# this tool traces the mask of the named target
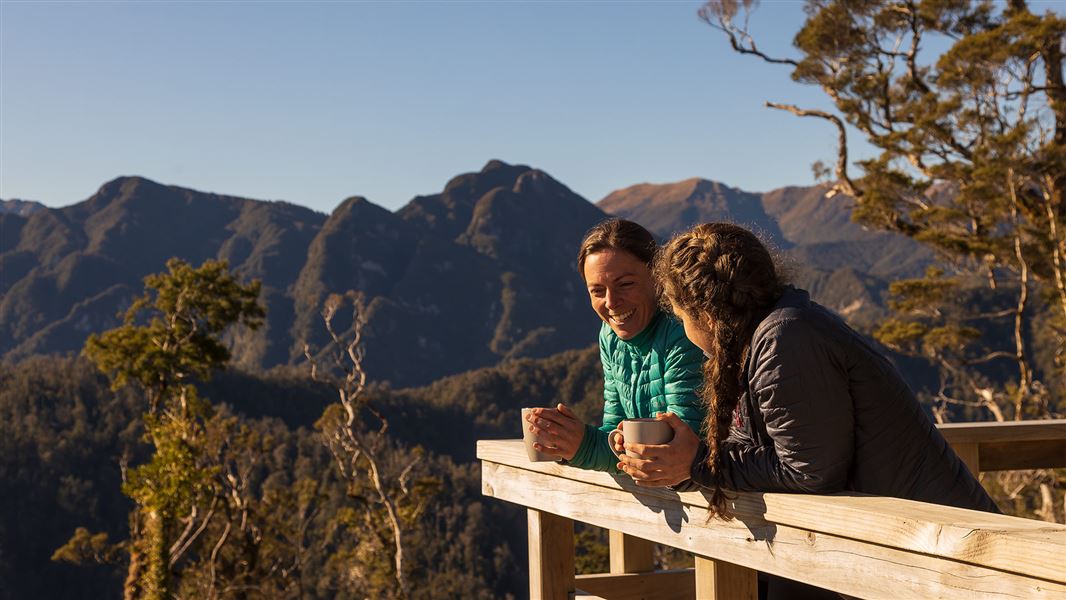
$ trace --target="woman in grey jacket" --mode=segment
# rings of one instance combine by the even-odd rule
[[[654,268],[665,301],[683,322],[687,337],[707,353],[703,395],[707,410],[704,441],[666,415],[675,428],[675,439],[666,446],[631,446],[643,459],[622,458],[619,467],[644,486],[676,485],[689,480],[711,491],[711,515],[728,515],[724,490],[829,493],[848,490],[993,512],[998,512],[993,502],[923,412],[915,396],[891,364],[837,316],[809,299],[808,293],[783,284],[768,251],[751,232],[731,224],[708,223],[680,235],[663,248]]]

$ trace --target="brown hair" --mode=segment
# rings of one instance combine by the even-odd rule
[[[783,293],[784,282],[772,256],[763,243],[747,229],[729,223],[706,223],[678,235],[662,248],[652,269],[667,310],[673,305],[683,311],[708,333],[713,345],[704,366],[704,383],[701,393],[706,410],[703,427],[710,450],[706,461],[716,481],[709,504],[710,516],[729,518],[726,496],[721,487],[719,450],[728,433],[732,416],[742,393],[741,380],[753,333],[759,322],[766,316]]]
[[[584,279],[584,265],[589,255],[608,249],[617,249],[626,251],[650,267],[658,247],[652,234],[639,224],[625,219],[614,218],[602,221],[589,230],[581,244],[577,259],[577,265],[580,276]]]

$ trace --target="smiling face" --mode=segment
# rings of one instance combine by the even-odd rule
[[[623,250],[609,248],[588,255],[584,264],[584,274],[593,310],[607,323],[620,339],[629,340],[639,334],[651,321],[657,310],[655,290],[649,267],[631,254]]]

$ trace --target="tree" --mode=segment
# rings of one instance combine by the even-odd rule
[[[345,295],[332,294],[325,299],[321,315],[330,340],[329,346],[321,352],[330,362],[321,366],[306,343],[303,350],[311,368],[312,379],[326,382],[337,391],[339,403],[328,407],[315,426],[333,456],[340,476],[347,482],[347,494],[354,506],[337,511],[335,526],[361,534],[354,546],[334,557],[334,568],[351,573],[347,579],[356,594],[405,599],[411,597],[409,553],[405,545],[413,530],[417,528],[427,503],[440,485],[439,480],[426,476],[411,479],[424,456],[419,447],[409,457],[396,448],[389,447],[388,420],[367,395],[367,374],[363,367],[365,354],[363,336],[367,323],[364,295],[351,291]],[[349,331],[340,334],[333,325],[339,310],[350,303],[352,324]],[[371,416],[378,424],[376,429],[368,428],[364,416]],[[392,561],[381,560],[391,545]]]
[[[200,398],[194,385],[225,365],[231,356],[219,337],[235,323],[256,329],[265,314],[258,302],[260,283],[242,285],[229,274],[226,262],[208,261],[196,269],[175,257],[167,262],[168,272],[145,277],[146,293],[127,309],[123,326],[88,338],[83,353],[110,379],[115,390],[131,385],[142,391],[147,407],[144,417],[145,439],[152,448],[149,462],[125,472],[123,492],[134,500],[135,508],[130,517],[130,540],[120,546],[128,552],[129,564],[124,597],[160,599],[172,597],[173,575],[180,561],[203,531],[218,507],[219,487],[230,483],[214,459],[206,453],[206,430],[214,414],[210,403]],[[102,538],[80,531],[56,556],[70,560],[86,547],[99,557],[108,555]]]
[[[724,33],[735,51],[792,68],[793,81],[819,87],[836,109],[827,111],[768,101],[766,106],[828,121],[838,132],[837,158],[828,195],[843,193],[854,199],[853,218],[867,226],[903,234],[935,249],[942,263],[922,278],[895,282],[890,286],[892,315],[874,335],[896,350],[927,357],[940,367],[941,383],[935,394],[935,414],[943,420],[953,409],[999,420],[1052,416],[1066,403],[1066,96],[1062,74],[1066,20],[1054,13],[1034,14],[1023,0],[1011,0],[1004,5],[963,0],[807,0],[806,21],[793,40],[799,57],[773,57],[761,50],[746,26],[756,3],[752,0],[713,0],[699,12],[708,24]],[[874,158],[857,162],[859,174],[849,172],[848,125],[879,152]],[[946,47],[938,56],[928,56],[928,47]]]

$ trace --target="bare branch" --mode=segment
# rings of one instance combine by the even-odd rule
[[[733,18],[736,14],[738,7],[736,0],[711,0],[699,9],[698,14],[701,19],[713,28],[723,31],[727,36],[733,49],[738,53],[756,56],[769,63],[799,66],[798,62],[792,59],[771,57],[758,49],[746,26],[739,27],[733,22]],[[754,6],[754,2],[743,2],[745,13],[750,13]]]
[[[766,102],[765,106],[780,110],[785,110],[798,116],[809,117],[818,117],[832,122],[838,130],[838,156],[834,174],[838,181],[833,186],[827,196],[831,196],[842,192],[854,198],[859,198],[863,195],[855,186],[847,174],[848,149],[847,144],[846,130],[843,122],[838,116],[824,111],[813,109],[802,109],[792,105],[781,104]]]
[[[190,535],[179,548],[177,544],[181,541],[180,537],[171,548],[169,566],[173,567],[205,530],[216,510],[219,499],[216,495],[212,500],[209,510],[202,520],[199,527]],[[190,527],[195,521],[194,514],[190,520]],[[195,506],[193,512],[195,514]]]
[[[906,59],[908,67],[908,72],[911,81],[922,93],[930,93],[930,88],[921,76],[917,64],[917,56],[919,51],[922,34],[922,29],[917,14],[916,7],[908,1],[906,11],[911,30],[911,44],[909,49],[906,54]]]

